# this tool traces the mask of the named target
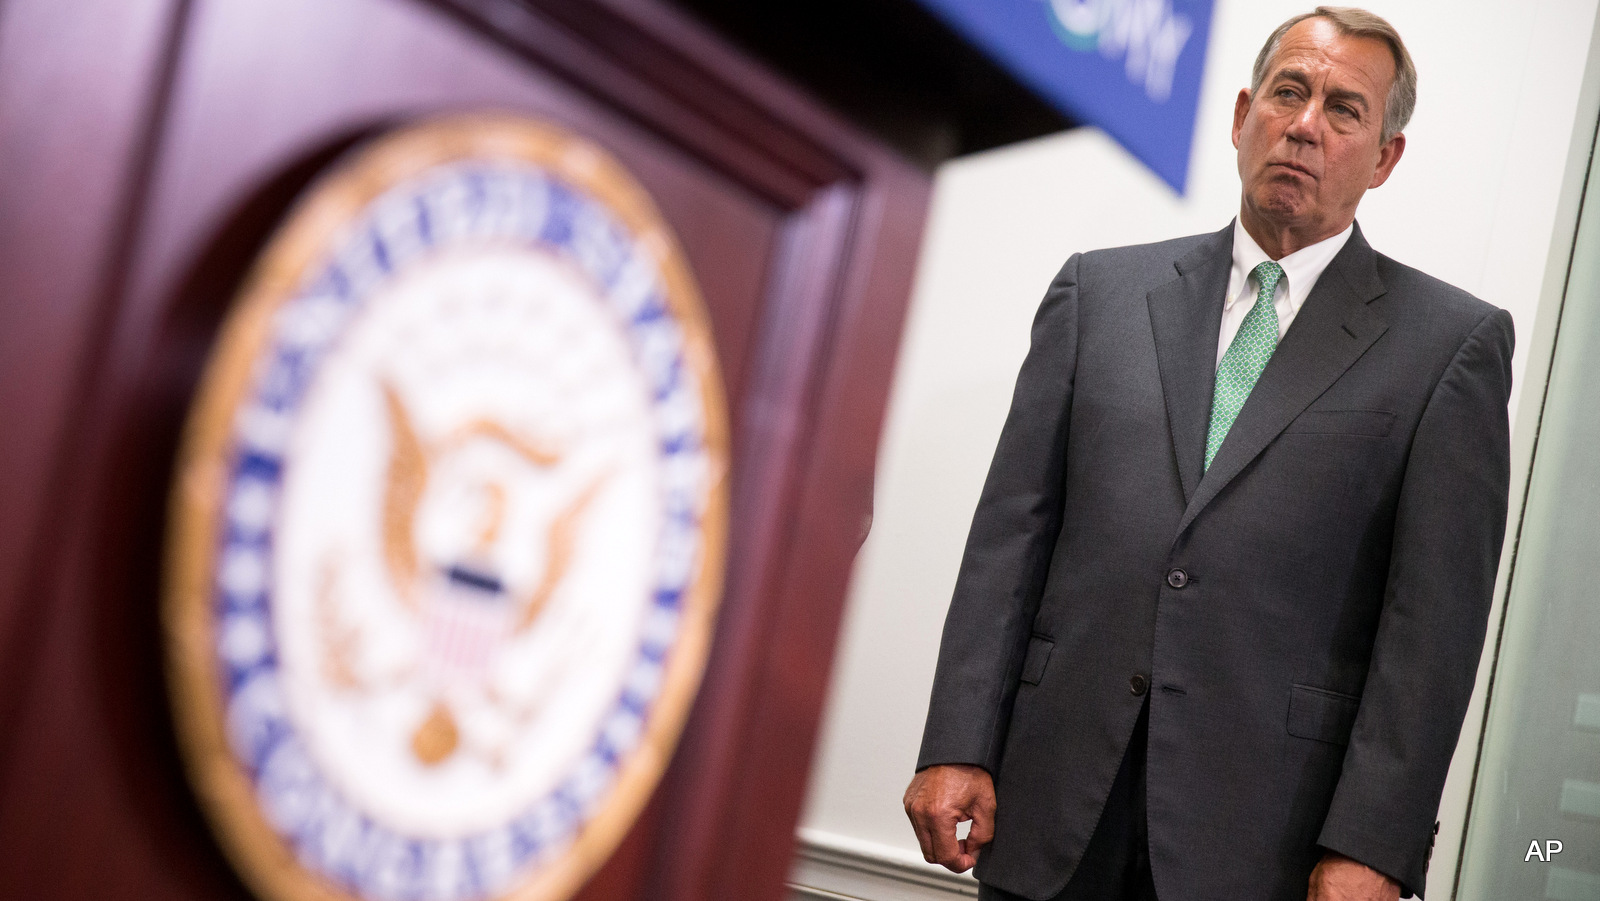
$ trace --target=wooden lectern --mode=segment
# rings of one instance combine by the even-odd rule
[[[602,146],[638,178],[682,243],[709,310],[732,422],[731,531],[725,593],[705,679],[665,778],[615,854],[577,896],[588,901],[774,901],[781,898],[852,558],[869,526],[875,450],[929,191],[928,176],[815,105],[681,14],[642,0],[83,0],[10,0],[0,11],[0,530],[0,895],[38,899],[248,898],[204,821],[180,767],[162,671],[160,562],[176,442],[200,371],[242,278],[299,193],[347,149],[422,116],[485,109],[556,123]]]

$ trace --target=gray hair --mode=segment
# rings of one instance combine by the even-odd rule
[[[1417,73],[1411,58],[1397,30],[1387,20],[1360,8],[1319,6],[1314,11],[1291,17],[1272,32],[1256,58],[1252,72],[1251,91],[1252,99],[1267,75],[1267,66],[1277,51],[1283,35],[1296,24],[1309,18],[1321,18],[1330,22],[1341,35],[1348,37],[1366,37],[1384,41],[1390,48],[1395,63],[1395,73],[1385,104],[1380,143],[1386,143],[1406,127],[1415,108],[1417,85]]]

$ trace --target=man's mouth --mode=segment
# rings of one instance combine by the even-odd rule
[[[1268,167],[1277,167],[1289,170],[1307,176],[1305,177],[1314,178],[1314,174],[1307,168],[1299,164],[1288,161],[1271,162]]]

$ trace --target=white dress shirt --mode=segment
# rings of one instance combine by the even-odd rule
[[[1280,341],[1327,266],[1343,247],[1353,232],[1353,224],[1334,236],[1277,259],[1285,274],[1278,282],[1273,299],[1278,318]],[[1219,364],[1238,331],[1242,322],[1254,304],[1259,287],[1253,273],[1256,266],[1270,258],[1249,235],[1239,220],[1235,218],[1232,257],[1232,267],[1222,320],[1216,359]]]

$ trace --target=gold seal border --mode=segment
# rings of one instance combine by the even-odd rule
[[[174,721],[189,778],[224,851],[255,893],[271,901],[362,901],[334,882],[302,866],[260,810],[253,785],[228,745],[212,602],[215,567],[234,416],[251,384],[253,365],[270,340],[272,315],[298,290],[309,267],[322,262],[349,226],[378,195],[441,164],[467,159],[497,159],[536,164],[594,197],[655,255],[671,311],[683,328],[684,357],[701,386],[704,438],[711,479],[702,523],[699,568],[682,601],[679,635],[666,663],[662,690],[652,706],[640,744],[622,762],[609,793],[566,849],[501,898],[505,901],[562,901],[576,892],[613,853],[653,793],[676,746],[704,671],[722,587],[728,525],[729,423],[709,318],[681,248],[645,191],[619,163],[600,147],[558,127],[507,114],[484,113],[442,117],[402,128],[373,141],[314,183],[280,226],[245,282],[220,332],[185,427],[169,503],[162,614]]]

